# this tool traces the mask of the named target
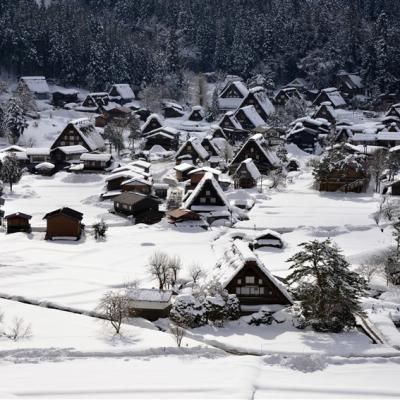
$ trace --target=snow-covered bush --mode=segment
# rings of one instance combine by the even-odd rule
[[[207,320],[219,326],[223,326],[223,322],[225,318],[224,312],[225,308],[225,301],[219,293],[214,296],[207,296],[204,303],[204,307],[206,311]]]
[[[257,312],[251,315],[249,320],[248,323],[250,325],[257,325],[255,326],[264,325],[271,325],[273,321],[272,312],[269,310],[262,309]]]
[[[185,294],[177,296],[170,312],[170,319],[178,325],[184,327],[193,328],[198,327],[203,325],[207,323],[206,313],[204,308],[202,304],[196,300],[193,296]]]
[[[100,221],[94,224],[93,225],[93,233],[96,240],[99,239],[104,239],[106,236],[106,234],[108,227],[104,220],[100,220]]]
[[[231,320],[235,320],[239,318],[240,316],[240,304],[239,300],[235,294],[229,294],[226,300],[225,301],[224,313],[225,319]]]

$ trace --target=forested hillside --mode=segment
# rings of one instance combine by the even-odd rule
[[[42,74],[66,84],[70,83],[83,85],[93,89],[103,89],[110,82],[128,82],[137,86],[143,81],[163,84],[167,81],[180,86],[184,69],[199,72],[219,71],[239,74],[246,78],[259,72],[278,84],[286,82],[296,76],[308,76],[316,86],[328,86],[334,73],[343,68],[352,71],[360,71],[367,85],[380,93],[396,90],[400,76],[398,61],[400,57],[400,9],[398,0],[186,0],[53,0],[48,7],[35,0],[1,0],[0,5],[0,63],[4,70],[17,74]]]

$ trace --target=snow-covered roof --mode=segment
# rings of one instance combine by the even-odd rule
[[[275,108],[272,103],[269,99],[265,92],[264,88],[260,86],[255,86],[257,87],[254,87],[249,90],[249,94],[252,93],[260,106],[266,114],[267,115],[273,114],[275,112]]]
[[[115,179],[124,178],[129,179],[133,178],[137,176],[134,171],[126,170],[125,171],[121,171],[119,172],[113,173],[105,178],[105,180],[106,182],[111,181]]]
[[[171,300],[172,292],[171,290],[146,289],[141,288],[132,288],[127,290],[127,296],[132,300],[136,301],[157,302],[161,302],[166,303]]]
[[[219,184],[216,180],[211,172],[206,172],[202,179],[200,181],[190,195],[185,201],[182,208],[191,209],[193,203],[199,195],[206,183],[211,183],[218,195],[226,206],[198,206],[205,209],[198,211],[208,211],[208,209],[221,209],[226,208],[224,209],[230,210],[230,205],[222,189]]]
[[[339,107],[346,106],[346,102],[337,88],[332,87],[330,88],[326,88],[321,90],[321,93],[325,93],[334,107]]]
[[[136,160],[132,162],[128,165],[136,166],[143,169],[149,169],[151,167],[151,163],[143,160]]]
[[[240,169],[243,164],[251,176],[254,180],[258,180],[261,176],[261,174],[251,158],[248,158],[241,163],[235,173]]]
[[[265,236],[270,235],[275,237],[280,240],[282,240],[282,239],[281,235],[277,232],[270,229],[265,229],[265,230],[258,232],[257,233],[254,237],[255,241],[256,240]]]
[[[356,133],[352,136],[351,141],[355,142],[382,141],[400,141],[400,132],[380,132],[375,134],[373,133]]]
[[[132,89],[129,84],[114,84],[111,89],[110,91],[111,93],[112,88],[116,88],[115,89],[118,93],[121,98],[121,99],[128,100],[135,99],[135,95]]]
[[[50,92],[50,90],[45,77],[43,76],[25,76],[20,78],[20,79],[32,93],[42,94],[46,94]]]
[[[174,169],[174,170],[182,172],[190,170],[196,168],[192,165],[194,164],[185,163],[181,163],[181,164],[175,166]]]
[[[70,124],[72,124],[91,151],[94,151],[105,146],[105,143],[99,132],[97,130],[92,122],[87,118],[81,118],[70,121]]]
[[[241,110],[254,126],[257,127],[263,125],[265,125],[265,122],[258,113],[254,106],[253,105],[249,105],[238,109],[236,112],[237,113]]]
[[[144,171],[143,168],[138,167],[130,164],[113,169],[111,172],[112,174],[120,172],[128,171],[132,173],[135,173],[143,176],[147,178],[151,176],[151,174]]]
[[[27,148],[26,151],[27,156],[44,155],[50,155],[50,148],[45,148],[34,147],[30,148]]]
[[[37,164],[35,167],[36,170],[51,170],[55,168],[55,165],[49,162],[44,162]]]
[[[225,118],[228,118],[233,125],[236,129],[242,129],[242,128],[241,124],[237,120],[234,115],[234,111],[229,111],[225,113],[225,114],[222,118],[220,122]]]
[[[255,262],[261,271],[275,286],[288,301],[291,304],[293,301],[290,295],[282,285],[265,266],[261,261],[250,249],[247,243],[241,240],[234,240],[225,251],[218,265],[214,270],[212,275],[221,283],[223,287],[226,287],[242,269],[246,264],[248,262]]]
[[[189,172],[188,175],[191,175],[204,172],[204,173],[208,172],[213,174],[215,177],[215,175],[218,176],[222,173],[220,170],[213,168],[205,166],[206,167],[202,167],[196,168]]]
[[[158,114],[154,113],[150,115],[149,116],[145,122],[142,126],[141,130],[144,131],[152,120],[155,119],[157,120],[161,127],[163,125],[162,121],[163,121],[161,116]]]
[[[235,87],[238,91],[241,94],[242,98],[246,97],[249,91],[245,84],[241,81],[239,80],[235,80],[237,81],[232,81],[228,82],[225,86],[221,91],[219,97],[223,96],[228,89],[232,86],[236,86]]]
[[[146,134],[145,138],[151,137],[157,134],[161,134],[165,136],[168,136],[172,138],[176,137],[181,132],[177,129],[172,127],[163,126],[161,127],[153,130],[148,134]]]
[[[179,104],[175,102],[169,101],[163,101],[163,108],[173,108],[180,111],[183,111],[183,107]]]
[[[0,153],[5,152],[25,152],[26,150],[26,149],[20,146],[16,145],[11,145],[1,149],[0,148]]]
[[[194,136],[192,136],[181,146],[176,155],[177,157],[180,155],[184,155],[182,154],[181,154],[184,150],[188,142],[191,144],[193,148],[201,159],[206,159],[209,155],[206,149],[202,146],[199,138]]]
[[[360,89],[364,88],[361,77],[357,74],[353,73],[342,72],[337,75],[342,78],[342,80],[346,85],[349,89]]]
[[[130,178],[125,181],[122,182],[121,185],[122,186],[129,184],[133,184],[136,183],[148,186],[152,186],[152,183],[145,179],[144,177],[140,176],[135,176],[132,178]]]
[[[110,153],[85,153],[80,156],[81,161],[102,161],[107,162],[111,160],[112,156]]]
[[[81,145],[73,145],[69,146],[62,146],[55,148],[61,151],[65,154],[80,154],[88,152],[88,150],[84,147]],[[54,148],[53,150],[55,150]]]

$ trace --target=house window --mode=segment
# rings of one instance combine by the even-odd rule
[[[242,283],[242,279],[238,279],[237,282],[238,285],[241,285]]]
[[[254,153],[254,148],[252,148],[254,147],[250,148],[250,152],[253,153]]]
[[[66,144],[66,142],[65,141],[61,141],[60,144],[61,146],[65,146]]]
[[[260,295],[264,295],[264,287],[259,287],[259,293]],[[269,293],[272,294],[272,292]]]
[[[216,198],[214,197],[213,196],[210,200],[211,204],[216,204]]]
[[[206,196],[210,196],[211,195],[211,191],[207,190],[206,191]]]
[[[255,282],[255,277],[253,276],[246,276],[245,279],[245,283],[248,284],[254,284]]]
[[[258,279],[258,284],[260,285],[264,284],[263,283],[262,279]]]
[[[200,199],[200,203],[201,203],[205,204],[206,202],[206,198],[205,197],[201,197]]]

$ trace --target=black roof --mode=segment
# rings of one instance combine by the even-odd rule
[[[159,202],[159,199],[157,197],[151,196],[145,194],[134,192],[123,192],[123,193],[113,198],[113,201],[116,202],[125,204],[132,205],[136,204],[146,199],[150,199],[156,202]]]
[[[20,217],[25,219],[29,219],[28,220],[32,218],[32,216],[21,212],[15,212],[17,213],[10,214],[5,217],[5,219],[13,218],[16,217]]]
[[[46,214],[43,218],[44,219],[46,219],[52,216],[59,214],[63,214],[70,217],[75,219],[82,220],[83,216],[83,214],[68,207],[63,207],[59,209],[58,209]]]

